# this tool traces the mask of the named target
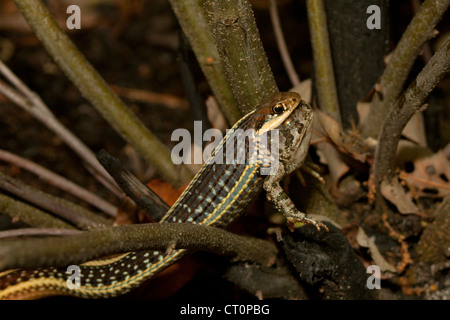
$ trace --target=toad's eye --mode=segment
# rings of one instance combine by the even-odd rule
[[[286,109],[285,105],[283,103],[280,103],[276,104],[273,108],[273,112],[276,114],[282,114]]]

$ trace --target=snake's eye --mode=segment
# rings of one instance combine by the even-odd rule
[[[273,112],[277,114],[280,114],[284,112],[286,108],[284,104],[283,103],[280,103],[276,104],[273,108]]]

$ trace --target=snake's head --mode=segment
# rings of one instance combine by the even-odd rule
[[[261,122],[254,126],[258,129],[258,133],[261,137],[266,133],[270,132],[270,142],[272,155],[275,147],[278,152],[278,156],[276,160],[271,158],[270,162],[277,161],[282,165],[283,176],[288,174],[301,166],[307,154],[312,133],[313,115],[313,110],[306,102],[302,100],[299,94],[292,92],[284,92],[276,95],[269,101],[258,108],[252,118]],[[278,134],[278,138],[273,141],[273,133],[276,130]]]
[[[258,129],[258,134],[261,135],[270,130],[277,129],[285,123],[285,121],[289,120],[291,114],[300,104],[302,100],[299,94],[292,92],[280,92],[274,96],[268,101],[256,109],[253,115],[253,120],[255,121],[254,128]]]

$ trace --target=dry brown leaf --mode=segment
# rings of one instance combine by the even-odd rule
[[[425,147],[427,145],[426,140],[425,128],[424,124],[423,113],[419,112],[414,115],[407,124],[404,129],[402,135],[414,142],[420,145]],[[366,120],[369,113],[371,102],[359,101],[357,104],[356,108],[359,118],[359,124],[362,128]]]
[[[315,110],[315,118],[314,129],[316,133],[313,137],[315,138],[323,138],[323,136],[327,137],[334,145],[338,151],[355,160],[360,163],[365,163],[367,160],[369,155],[373,153],[373,146],[362,140],[360,134],[357,129],[354,130],[348,133],[342,132],[338,123],[331,117],[324,112],[319,110]],[[318,133],[317,132],[321,133],[322,137]]]
[[[360,246],[368,248],[370,256],[371,256],[375,264],[379,267],[381,271],[394,273],[398,270],[393,266],[383,257],[375,243],[372,239],[371,240],[360,226],[356,236],[356,240]]]
[[[419,112],[414,115],[407,124],[404,129],[402,133],[402,135],[414,142],[423,147],[427,146],[424,122],[423,113]]]
[[[381,183],[380,189],[383,196],[397,207],[398,211],[403,214],[420,214],[418,207],[414,204],[409,196],[405,192],[403,188],[398,181],[397,177],[393,177],[390,181],[383,180]]]
[[[344,174],[348,172],[349,168],[342,159],[339,154],[334,145],[326,141],[315,144],[321,163],[329,166],[331,182],[332,186],[336,186]],[[336,121],[320,110],[316,110],[316,116],[314,120],[314,128],[312,140],[321,140],[322,137],[317,134],[319,132],[324,132],[328,124],[330,124],[329,131],[324,134],[331,139],[340,140],[340,131],[339,126]],[[334,137],[330,137],[331,134]]]
[[[450,143],[448,143],[442,150],[443,153],[446,158],[450,160]]]
[[[339,179],[339,184],[329,190],[337,205],[341,207],[349,207],[367,194],[364,191],[360,182],[356,179],[354,175],[348,175]]]
[[[404,139],[400,139],[397,147],[396,156],[396,166],[402,167],[408,162],[412,163],[418,159],[428,157],[434,154],[429,148],[421,146],[409,140]]]
[[[314,128],[318,131],[324,133],[334,144],[338,146],[342,146],[341,130],[337,121],[324,112],[318,109],[315,110]]]
[[[409,188],[415,192],[417,196],[440,197],[444,197],[450,194],[450,161],[447,159],[442,150],[428,157],[420,158],[416,159],[413,163],[414,169],[411,173],[402,172],[401,177],[406,183]]]
[[[329,169],[331,182],[332,186],[337,187],[338,183],[343,176],[351,169],[341,158],[338,151],[330,144],[326,142],[323,142],[317,145],[317,152],[324,155],[320,157],[326,159]]]
[[[369,113],[371,103],[369,102],[365,102],[359,101],[356,106],[357,113],[359,118],[359,125],[362,127],[364,124],[366,120]]]
[[[156,194],[170,206],[172,206],[176,201],[182,193],[189,183],[186,184],[177,189],[173,188],[171,184],[163,180],[159,179],[154,179],[147,183],[147,186],[151,188]]]
[[[137,223],[140,219],[139,218],[139,209],[134,201],[133,201],[127,196],[123,196],[118,206],[117,214],[114,221],[114,225],[117,226],[133,224]]]
[[[302,99],[308,103],[311,103],[312,93],[312,80],[310,79],[306,79],[306,80],[299,82],[301,83],[289,90],[297,93],[302,97]]]
[[[168,108],[173,109],[188,110],[189,108],[188,102],[184,99],[168,94],[164,94],[150,91],[142,89],[130,88],[121,87],[116,85],[110,85],[111,89],[119,96],[134,101],[141,102],[149,104],[153,104],[157,103]]]

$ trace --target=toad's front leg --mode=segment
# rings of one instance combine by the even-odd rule
[[[302,212],[297,209],[292,201],[282,188],[280,185],[280,177],[285,176],[280,167],[278,174],[267,176],[265,180],[263,187],[267,194],[266,196],[268,200],[272,203],[277,210],[285,216],[288,222],[292,225],[297,222],[300,222],[314,225],[318,230],[322,227],[328,231],[327,226],[320,222],[308,217]]]

